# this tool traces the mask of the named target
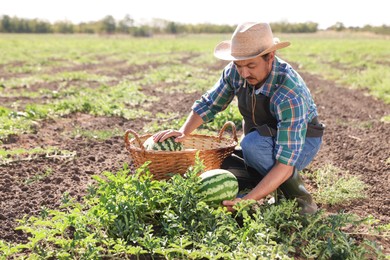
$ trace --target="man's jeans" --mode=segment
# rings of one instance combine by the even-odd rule
[[[246,164],[251,167],[264,176],[269,172],[276,162],[275,157],[276,153],[275,149],[275,138],[267,136],[262,136],[256,131],[252,131],[245,136],[241,143],[242,150],[244,159]],[[305,168],[313,159],[318,152],[320,148],[322,141],[322,137],[306,137],[305,143],[298,159],[294,167],[300,171]]]

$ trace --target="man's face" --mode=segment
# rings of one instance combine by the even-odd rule
[[[240,75],[247,80],[248,83],[254,86],[260,83],[263,84],[270,72],[272,68],[272,63],[274,59],[274,52],[268,54],[267,60],[260,56],[252,59],[239,61],[233,61]]]

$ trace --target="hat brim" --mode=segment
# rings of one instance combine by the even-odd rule
[[[231,40],[227,40],[229,41],[224,41],[218,44],[215,48],[214,52],[214,56],[222,60],[231,61],[246,60],[258,57],[258,56],[262,56],[274,51],[290,46],[290,42],[281,42],[277,43],[270,47],[260,53],[254,55],[248,56],[235,56],[231,55]]]

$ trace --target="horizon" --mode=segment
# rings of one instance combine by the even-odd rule
[[[0,16],[5,15],[22,19],[35,19],[44,20],[52,23],[60,21],[68,21],[75,24],[98,21],[109,15],[117,21],[128,15],[137,23],[142,24],[158,19],[185,24],[200,24],[205,23],[235,25],[247,21],[262,21],[270,23],[284,22],[289,23],[305,23],[310,22],[317,23],[319,29],[325,29],[340,22],[346,27],[363,27],[367,25],[375,26],[390,25],[390,19],[382,0],[371,0],[370,2],[348,3],[342,1],[330,0],[325,3],[318,3],[308,0],[297,0],[293,2],[286,0],[280,0],[277,11],[273,10],[275,6],[270,3],[261,3],[257,0],[247,0],[239,6],[234,0],[216,0],[212,1],[202,0],[187,3],[177,0],[156,1],[152,0],[145,0],[135,3],[131,3],[125,0],[102,0],[98,1],[88,0],[81,1],[71,0],[61,2],[57,1],[41,0],[32,1],[22,0],[13,0],[2,4]],[[259,19],[260,14],[263,18]]]

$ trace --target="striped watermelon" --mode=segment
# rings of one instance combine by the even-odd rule
[[[153,137],[151,136],[145,141],[143,145],[146,150],[166,151],[179,151],[184,150],[183,144],[179,142],[175,142],[174,139],[174,137],[171,137],[166,139],[162,142],[154,142]]]
[[[238,182],[235,176],[230,172],[226,170],[222,169],[215,169],[204,172],[200,175],[201,181],[200,186],[198,190],[202,197],[205,202],[211,205],[219,205],[224,200],[232,200],[236,198],[239,189],[238,186]]]

